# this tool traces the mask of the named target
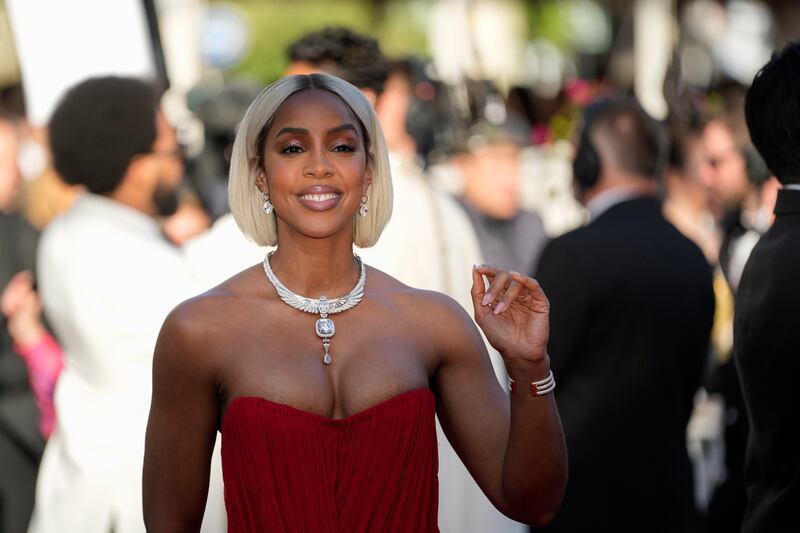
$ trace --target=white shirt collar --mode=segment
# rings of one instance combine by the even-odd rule
[[[635,187],[625,185],[621,185],[606,190],[600,193],[589,201],[585,207],[589,215],[589,220],[594,220],[609,209],[614,206],[627,200],[642,196],[642,192]]]
[[[792,183],[791,184],[787,184],[783,186],[783,189],[790,190],[800,190],[800,184]]]

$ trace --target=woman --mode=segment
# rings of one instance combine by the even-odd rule
[[[222,452],[229,531],[349,531],[436,532],[437,490],[435,412],[455,449],[490,500],[508,516],[526,523],[545,524],[558,509],[565,485],[566,453],[552,390],[547,353],[548,303],[537,283],[528,277],[483,266],[474,268],[472,296],[479,326],[504,357],[509,374],[518,383],[510,401],[497,382],[479,332],[457,304],[443,295],[413,289],[363,264],[353,254],[353,247],[374,245],[391,212],[391,183],[385,143],[373,109],[359,90],[335,77],[316,75],[285,77],[266,89],[250,106],[235,141],[229,186],[232,211],[242,231],[258,244],[278,246],[265,260],[210,291],[179,306],[165,321],[155,352],[153,398],[147,435],[144,474],[145,521],[150,531],[198,531],[205,501],[210,457],[217,429],[222,432]]]

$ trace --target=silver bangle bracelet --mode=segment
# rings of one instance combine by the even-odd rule
[[[551,370],[546,378],[536,381],[530,382],[530,388],[532,396],[541,396],[552,392],[555,388],[556,384],[552,370]],[[516,381],[509,376],[508,379],[508,386],[511,393],[516,393],[517,391]]]

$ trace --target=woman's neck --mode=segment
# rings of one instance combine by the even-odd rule
[[[357,263],[354,259],[352,237],[343,238],[335,236],[323,239],[315,239],[303,236],[289,235],[283,238],[279,235],[277,249],[270,259],[271,268],[275,274],[287,288],[299,295],[311,298],[318,298],[323,295],[332,298],[343,296],[350,292],[357,283],[360,273]]]

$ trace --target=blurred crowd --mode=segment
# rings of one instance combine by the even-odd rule
[[[744,468],[749,429],[741,386],[732,357],[735,298],[749,254],[772,223],[779,184],[751,142],[745,118],[745,96],[754,72],[696,65],[737,63],[728,50],[719,54],[703,44],[693,18],[715,2],[680,2],[681,34],[663,77],[663,113],[608,72],[622,68],[624,57],[589,54],[562,72],[554,90],[480,75],[452,83],[427,59],[414,55],[389,57],[374,38],[344,27],[325,27],[300,36],[285,49],[286,74],[324,72],[343,78],[363,91],[376,108],[389,149],[395,195],[393,218],[376,247],[358,251],[366,262],[413,286],[445,292],[469,310],[470,265],[487,262],[537,277],[551,300],[553,328],[550,349],[570,458],[570,483],[562,511],[547,531],[623,531],[630,520],[651,520],[649,531],[740,532],[747,503]],[[265,252],[242,237],[228,210],[227,172],[238,122],[264,84],[233,77],[202,82],[186,94],[184,105],[192,119],[170,123],[169,108],[149,117],[146,98],[159,98],[164,88],[156,82],[137,92],[111,78],[97,78],[88,94],[66,93],[45,129],[28,121],[22,85],[12,83],[0,93],[0,533],[67,531],[141,531],[141,440],[146,422],[152,349],[162,319],[174,305],[261,261]],[[493,511],[440,433],[441,531],[528,531]],[[221,479],[214,464],[204,531],[224,531]],[[500,382],[507,377],[498,353],[491,353]],[[747,9],[751,2],[729,2],[729,10]],[[100,138],[111,147],[98,153]]]

